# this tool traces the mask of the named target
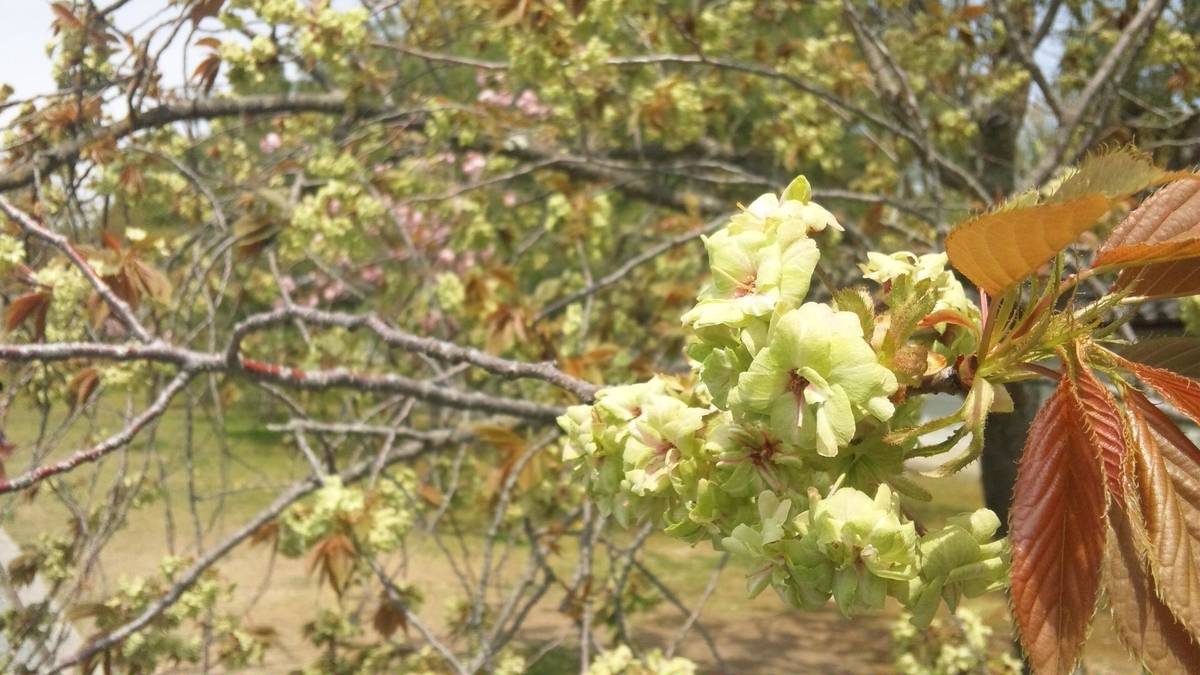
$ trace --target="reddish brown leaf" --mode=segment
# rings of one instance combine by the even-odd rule
[[[170,305],[172,290],[171,283],[163,273],[138,259],[131,259],[127,267],[129,276],[133,279],[143,293],[163,305]]]
[[[125,269],[120,269],[116,274],[101,276],[102,280],[109,286],[115,295],[123,300],[136,310],[140,305],[142,295],[140,286],[134,283]]]
[[[385,591],[381,596],[380,603],[372,621],[373,626],[380,635],[390,638],[398,629],[402,629],[407,636],[408,630],[407,613],[404,608],[391,600]]]
[[[1200,424],[1200,382],[1163,369],[1126,361],[1122,364],[1131,370],[1137,377],[1160,393],[1166,401],[1182,413]]]
[[[1170,261],[1200,256],[1200,180],[1181,180],[1167,186],[1150,197],[1124,219],[1112,232],[1099,251],[1092,267],[1102,267]]]
[[[117,181],[119,186],[128,194],[135,197],[140,195],[143,191],[145,187],[145,177],[144,172],[141,166],[134,164],[125,164],[120,173]]]
[[[351,541],[345,535],[335,534],[327,537],[319,542],[313,547],[312,558],[310,562],[309,575],[315,571],[319,573],[319,582],[323,583],[327,581],[336,594],[340,596],[346,588],[353,574],[356,555],[355,549]]]
[[[994,295],[999,295],[1006,289],[1027,277],[1075,240],[1111,208],[1113,201],[1103,194],[1088,194],[1064,203],[1044,204],[1012,208],[982,215],[956,227],[945,240],[946,251],[953,266],[979,287]]]
[[[79,29],[83,27],[82,23],[75,15],[67,4],[62,2],[55,2],[49,6],[55,16],[53,23],[56,35],[58,30],[70,28],[71,29]]]
[[[1076,350],[1073,387],[1073,397],[1082,420],[1084,430],[1095,452],[1099,454],[1103,468],[1108,492],[1120,505],[1124,507],[1123,468],[1127,454],[1126,428],[1115,398],[1087,365],[1082,353]]]
[[[1098,597],[1100,570],[1105,542],[1105,501],[1104,478],[1098,458],[1088,442],[1068,378],[1064,378],[1032,424],[1020,464],[1010,516],[1010,533],[1012,544],[1011,592],[1014,617],[1022,644],[1037,675],[1065,675],[1071,672],[1079,659]]]
[[[11,583],[17,587],[23,587],[31,585],[36,580],[39,569],[39,565],[42,561],[41,557],[30,553],[21,553],[9,561],[7,571]],[[68,611],[68,619],[72,620],[76,618]]]
[[[215,83],[221,67],[222,63],[220,56],[214,53],[208,56],[200,62],[192,74],[192,78],[201,88],[205,94],[210,93]]]
[[[960,10],[959,15],[962,21],[970,21],[985,16],[988,11],[986,7],[981,5],[966,5]]]
[[[120,254],[122,252],[122,248],[119,239],[114,235],[106,231],[101,231],[101,239],[104,246],[113,252]]]
[[[1122,346],[1117,352],[1124,359],[1161,370],[1167,370],[1194,380],[1200,380],[1200,340],[1195,337],[1147,337],[1147,339],[1135,341],[1133,345]]]
[[[225,0],[196,0],[192,5],[190,17],[194,25],[199,24],[205,17],[217,17]]]
[[[1195,258],[1189,258],[1124,268],[1119,272],[1114,291],[1127,291],[1130,295],[1154,299],[1174,298],[1200,294],[1200,262]]]
[[[250,538],[251,545],[256,545],[269,544],[273,547],[278,543],[280,524],[276,521],[270,521],[256,529]]]
[[[444,496],[440,490],[435,486],[429,483],[423,483],[418,490],[419,496],[429,504],[435,507],[440,507],[444,500]]]
[[[1200,542],[1200,450],[1176,424],[1143,396],[1139,392],[1135,397],[1134,403],[1143,414],[1157,440],[1168,474],[1172,481],[1176,493],[1188,508],[1184,509],[1188,531],[1194,539]],[[1200,554],[1200,546],[1196,550]],[[1200,562],[1200,555],[1196,558]]]
[[[1200,627],[1200,466],[1197,462],[1200,452],[1174,424],[1139,392],[1127,389],[1124,396],[1130,416],[1135,477],[1150,551],[1149,564],[1158,594],[1179,620],[1194,632]]]
[[[92,292],[89,296],[85,307],[89,322],[94,328],[99,328],[108,317],[110,309],[107,303],[97,293]]]
[[[1118,353],[1124,359],[1148,366],[1169,371],[1193,379],[1200,380],[1200,339],[1184,337],[1163,337],[1157,338],[1142,339],[1133,344],[1122,347]]]
[[[1195,664],[1200,663],[1200,649],[1186,629],[1160,600],[1154,590],[1137,537],[1133,529],[1135,525],[1126,514],[1115,508],[1110,511],[1109,539],[1105,559],[1105,587],[1117,634],[1123,643],[1146,668],[1157,675],[1190,675]]]
[[[49,292],[33,292],[15,298],[9,305],[6,311],[6,328],[10,331],[23,324],[28,318],[33,317],[35,324],[34,334],[39,340],[44,335],[45,329],[46,316],[52,297]]]
[[[95,368],[87,368],[75,374],[67,385],[68,403],[72,409],[87,402],[99,384],[99,376]]]
[[[948,309],[942,309],[928,315],[919,322],[918,326],[922,328],[926,328],[935,326],[941,323],[947,323],[960,326],[968,330],[976,337],[977,342],[979,338],[979,326],[966,316],[956,310]]]

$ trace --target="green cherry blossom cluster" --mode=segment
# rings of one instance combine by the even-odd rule
[[[337,475],[328,477],[311,502],[290,507],[280,520],[279,549],[284,555],[295,558],[303,555],[319,542],[338,534],[350,536],[359,550],[369,554],[395,551],[400,545],[415,520],[415,510],[411,495],[415,494],[416,478],[412,471],[402,468],[392,471],[371,490],[345,486]]]
[[[986,509],[952,519],[941,529],[921,533],[901,508],[900,496],[929,500],[928,492],[904,475],[904,460],[934,451],[919,444],[922,382],[971,358],[978,338],[979,312],[947,269],[945,255],[870,254],[861,271],[880,290],[829,288],[829,303],[806,301],[821,256],[813,233],[841,227],[829,212],[811,201],[809,183],[801,176],[780,195],[762,195],[706,241],[713,280],[682,320],[691,337],[688,349],[693,371],[690,377],[657,376],[647,382],[603,389],[591,405],[571,407],[558,421],[568,435],[563,457],[581,476],[601,510],[623,524],[652,519],[673,536],[693,543],[704,540],[753,562],[747,590],[754,596],[770,585],[788,605],[813,609],[832,599],[844,614],[879,608],[890,595],[910,609],[914,625],[928,625],[943,600],[949,605],[1003,586],[1007,565],[1006,543],[992,540],[1001,523]],[[1005,407],[1003,389],[980,381],[971,393],[993,411]],[[962,415],[963,428],[977,436],[983,426]]]
[[[895,672],[899,675],[961,675],[984,672],[996,675],[1017,675],[1023,672],[1021,660],[1008,651],[998,651],[988,648],[993,631],[981,616],[965,607],[961,607],[945,620],[935,618],[927,628],[919,629],[908,622],[898,621],[892,629]]]
[[[660,650],[653,650],[642,659],[637,658],[629,646],[622,644],[596,657],[587,669],[587,675],[695,675],[697,668],[695,663],[685,658],[664,656]]]

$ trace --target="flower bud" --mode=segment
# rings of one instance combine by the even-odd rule
[[[879,486],[874,499],[855,489],[841,487],[822,500],[815,489],[810,489],[810,509],[796,520],[802,534],[801,545],[811,560],[817,560],[817,554],[826,558],[817,567],[828,565],[833,577],[832,593],[839,608],[846,615],[861,608],[881,608],[891,580],[902,581],[916,577],[916,549],[917,537],[913,523],[901,523],[898,501],[886,484]],[[809,576],[820,576],[822,572],[810,568]]]
[[[943,598],[953,612],[961,596],[972,597],[1005,587],[1009,557],[1005,541],[991,541],[1000,524],[995,514],[986,508],[971,513],[951,518],[943,529],[926,534],[920,543],[921,565],[919,582],[912,586],[906,604],[912,613],[911,622],[918,627],[928,626],[938,606]]]

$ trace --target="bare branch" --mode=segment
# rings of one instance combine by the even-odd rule
[[[667,601],[678,609],[686,616],[690,617],[691,612],[681,600],[650,570],[641,562],[635,560],[633,564],[662,595]],[[718,650],[714,638],[698,620],[693,623],[697,632],[708,647],[721,672],[730,672]]]
[[[67,669],[85,662],[93,656],[115,646],[142,629],[177,602],[184,592],[200,579],[203,573],[263,526],[277,517],[290,505],[319,488],[321,484],[317,477],[311,476],[296,484],[282,494],[270,505],[219,544],[203,555],[185,571],[179,574],[176,580],[165,594],[150,604],[136,618],[92,641],[82,650],[55,665],[46,675],[56,675]],[[431,444],[411,442],[392,455],[390,463],[412,459],[437,447]],[[373,461],[367,460],[339,474],[344,483],[348,484],[369,475]],[[446,434],[443,443],[453,442],[453,434]]]
[[[492,71],[508,71],[508,64],[500,62],[488,61],[453,55],[437,53],[401,44],[381,42],[371,42],[372,46],[415,56],[428,61],[440,62],[469,67],[481,70]]]
[[[39,466],[11,479],[0,479],[0,494],[10,493],[27,488],[44,479],[70,471],[85,463],[96,461],[115,450],[124,447],[134,439],[140,431],[164,413],[175,396],[184,389],[195,374],[186,370],[179,373],[158,395],[154,402],[141,414],[127,423],[122,430],[93,447],[78,451],[67,458],[56,463]]]
[[[1049,34],[1050,31],[1053,27],[1062,4],[1062,0],[1051,0],[1047,8],[1042,20],[1034,34],[1031,43],[1034,48],[1038,47]]]
[[[443,432],[420,431],[401,427],[394,427],[356,423],[336,423],[302,419],[294,419],[285,424],[269,424],[265,427],[270,431],[289,434],[298,431],[303,431],[341,435],[395,436],[429,443],[438,442],[445,436]],[[461,440],[469,438],[474,434],[466,433]]]
[[[402,595],[395,585],[388,577],[380,565],[373,558],[367,557],[366,561],[384,587],[387,600],[403,612],[407,622],[417,630],[430,646],[434,649],[461,675],[466,675],[468,671],[445,644],[436,638],[431,629],[426,626],[415,613],[411,612],[404,600]]]
[[[627,261],[615,270],[592,284],[552,302],[541,310],[533,319],[537,322],[555,314],[571,304],[583,298],[588,297],[615,284],[628,275],[632,270],[645,263],[653,260],[667,251],[699,238],[716,230],[727,221],[731,214],[723,214],[701,226],[683,234],[668,239]]]
[[[664,652],[666,658],[671,658],[682,640],[687,634],[698,619],[709,599],[715,590],[720,576],[730,557],[730,553],[725,552],[711,574],[708,584],[697,601],[691,613],[680,627]]]
[[[388,325],[375,314],[352,314],[329,312],[297,306],[291,306],[248,318],[235,326],[226,355],[227,362],[236,364],[241,341],[250,333],[297,319],[316,325],[354,330],[363,328],[371,331],[391,347],[426,355],[448,363],[468,363],[492,374],[511,379],[539,379],[571,393],[585,401],[590,401],[601,387],[566,374],[549,363],[526,363],[496,357],[473,348],[462,347],[446,341],[416,336]]]
[[[1037,85],[1056,120],[1062,123],[1065,115],[1064,106],[1056,91],[1051,85],[1043,70],[1037,63],[1032,50],[1024,35],[1006,10],[1000,6],[999,0],[989,0],[992,11],[1003,23],[1008,41],[1019,60],[1029,73],[1033,81]]]
[[[1063,118],[1053,145],[1030,175],[1027,185],[1036,186],[1044,184],[1058,169],[1072,144],[1076,130],[1102,88],[1113,83],[1114,75],[1134,57],[1151,33],[1166,5],[1166,0],[1149,0],[1142,5],[1083,89],[1072,107]]]
[[[119,140],[141,130],[163,127],[181,121],[205,120],[229,117],[304,112],[315,112],[367,116],[379,112],[366,105],[348,111],[348,98],[341,93],[330,94],[296,95],[287,97],[273,96],[258,96],[234,98],[207,98],[178,103],[169,103],[144,112],[137,112],[122,120],[36,154],[33,160],[13,167],[0,176],[0,193],[31,185],[38,176],[42,176],[74,160],[89,146],[106,139]]]
[[[911,143],[943,172],[952,177],[956,184],[973,193],[976,198],[988,199],[987,192],[973,175],[965,168],[936,151],[930,144],[924,143],[919,135],[832,92],[793,75],[769,68],[734,60],[697,54],[650,54],[609,58],[606,65],[618,67],[631,67],[666,64],[699,65],[745,73],[783,82],[798,90],[815,97],[836,111],[844,112],[882,128]],[[481,61],[477,64],[455,56],[439,54],[395,44],[376,44],[380,46],[414,55],[433,61],[468,65],[494,71],[505,70],[509,67],[503,62]]]
[[[276,383],[290,388],[312,390],[351,388],[361,391],[397,393],[412,396],[429,403],[459,409],[476,410],[497,414],[505,414],[549,423],[562,413],[562,408],[522,400],[473,392],[462,392],[440,385],[395,374],[370,374],[354,372],[343,368],[305,370],[241,357],[236,364],[229,364],[224,354],[209,354],[156,343],[144,346],[111,345],[96,343],[58,343],[52,344],[0,345],[0,361],[29,362],[50,362],[84,358],[101,358],[125,362],[138,360],[174,364],[191,372],[229,372],[262,382]]]

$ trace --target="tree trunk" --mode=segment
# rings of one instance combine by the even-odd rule
[[[986,506],[1000,518],[1001,524],[1000,536],[1008,533],[1008,515],[1011,504],[1018,466],[1027,432],[1041,401],[1041,393],[1036,385],[1031,382],[1020,382],[1006,385],[1014,404],[1014,412],[1007,414],[995,414],[989,417],[984,436],[984,448],[981,458],[982,485]]]
[[[1006,385],[1015,405],[1012,413],[991,415],[985,428],[983,452],[981,458],[981,476],[985,505],[999,517],[1001,525],[998,535],[1005,536],[1008,532],[1008,520],[1019,463],[1028,431],[1041,401],[1038,387],[1030,381]],[[978,117],[981,182],[997,201],[1012,195],[1016,188],[1016,168],[1018,137],[1026,116],[1029,87],[1028,83],[1011,96],[995,102]],[[1028,675],[1032,667],[1014,638],[1014,653],[1023,660],[1023,671]],[[1016,55],[1005,50],[1000,57],[1016,59]],[[1032,17],[1025,16],[1026,30]]]

